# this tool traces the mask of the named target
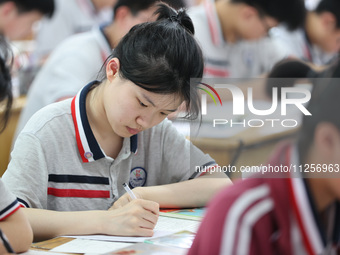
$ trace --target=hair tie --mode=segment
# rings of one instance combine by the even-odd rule
[[[173,22],[179,22],[178,16],[177,15],[173,15],[169,17],[169,20]]]

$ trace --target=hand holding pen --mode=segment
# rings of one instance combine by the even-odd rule
[[[112,227],[119,230],[119,235],[134,236],[153,236],[153,230],[157,223],[159,215],[159,204],[153,201],[141,199],[139,199],[137,194],[136,194],[129,188],[127,184],[123,184],[124,189],[127,190],[125,194],[121,196],[109,210],[113,221],[115,218],[115,223],[111,225],[110,223],[106,222],[107,227],[110,228],[108,231],[115,231]]]

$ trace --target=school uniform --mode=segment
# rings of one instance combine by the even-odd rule
[[[4,220],[5,219],[11,215],[20,208],[20,205],[17,200],[15,196],[6,189],[1,179],[0,180],[0,221]]]
[[[93,134],[88,121],[85,107],[86,95],[95,82],[87,85],[73,98],[49,105],[39,111],[32,117],[18,137],[11,155],[11,161],[3,177],[4,181],[8,187],[25,207],[41,208],[62,211],[69,211],[107,209],[121,196],[125,193],[122,183],[129,183],[130,187],[148,186],[168,184],[187,180],[195,175],[196,166],[216,166],[214,160],[194,146],[181,134],[176,129],[167,118],[161,123],[130,138],[124,138],[122,148],[116,159],[108,157],[100,147]]]
[[[271,29],[270,33],[272,38],[274,42],[280,50],[280,51],[285,52],[286,57],[294,57],[310,62],[314,63],[316,65],[325,65],[329,64],[337,58],[338,54],[336,53],[327,53],[325,52],[317,46],[312,44],[311,43],[304,29],[300,28],[293,31],[289,31],[284,25]]]
[[[51,55],[34,80],[27,95],[27,101],[25,107],[21,113],[16,132],[15,137],[18,135],[32,115],[40,109],[47,105],[67,97],[73,97],[84,85],[91,81],[96,79],[99,72],[104,62],[111,52],[111,47],[103,32],[103,28],[95,27],[91,31],[70,37],[58,46]]]
[[[56,7],[53,16],[50,18],[44,18],[41,22],[35,38],[35,50],[32,57],[33,61],[37,61],[45,55],[50,53],[56,46],[69,36],[91,30],[92,27],[111,22],[113,18],[113,8],[109,8],[104,10],[98,11],[95,8],[91,0],[56,0],[55,3]]]
[[[202,4],[191,8],[188,13],[192,20],[195,28],[195,36],[199,43],[203,52],[205,64],[204,73],[204,77],[237,78],[249,78],[256,77],[266,72],[270,71],[271,67],[278,61],[285,57],[267,37],[256,41],[239,41],[235,43],[228,43],[224,38],[220,22],[218,18],[214,3],[214,0],[205,0]]]
[[[295,173],[289,178],[267,178],[263,176],[259,178],[252,178],[240,181],[233,186],[224,190],[211,202],[191,248],[188,254],[226,254],[259,254],[263,255],[282,254],[335,254],[339,253],[340,216],[339,203],[333,204],[327,213],[329,219],[328,228],[323,228],[320,218],[316,212],[315,205],[306,181]],[[286,164],[293,159],[289,157],[293,150],[291,145],[284,145],[270,161],[270,165],[280,165],[282,161]]]

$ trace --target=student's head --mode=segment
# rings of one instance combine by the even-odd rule
[[[135,25],[143,22],[154,21],[157,17],[153,15],[156,10],[156,6],[159,2],[159,0],[118,0],[114,7],[114,22],[119,29],[114,31],[116,38],[121,38]],[[182,7],[185,5],[178,0],[165,0],[161,1],[170,5],[171,6]],[[118,37],[117,33],[120,33]]]
[[[9,47],[6,42],[2,36],[0,36],[0,106],[4,107],[3,106],[3,101],[5,104],[5,108],[4,112],[0,115],[0,133],[3,131],[6,126],[8,118],[9,118],[9,113],[12,103],[12,90],[10,70],[11,65],[12,61],[12,54]]]
[[[240,16],[236,25],[241,38],[248,40],[257,39],[266,35],[269,29],[275,26],[280,22],[284,22],[290,29],[294,29],[302,25],[305,17],[305,9],[303,0],[228,0],[234,4],[243,4],[244,7],[238,16]],[[221,1],[229,1],[227,0],[218,0]]]
[[[306,28],[308,35],[313,43],[317,45],[326,52],[333,53],[340,51],[340,1],[336,0],[321,0],[318,5],[314,11],[308,14],[307,19],[307,26]]]
[[[312,96],[307,109],[313,115],[309,116],[304,116],[303,122],[298,142],[301,161],[304,163],[308,163],[312,155],[312,151],[318,151],[318,156],[326,163],[340,163],[340,118],[337,110],[340,109],[340,65],[332,66],[318,74],[317,78],[313,80],[314,88],[313,86]]]
[[[194,37],[194,28],[191,20],[183,10],[177,12],[162,3],[157,12],[159,19],[155,22],[143,23],[135,26],[127,33],[116,47],[106,63],[105,68],[105,79],[101,86],[105,90],[103,102],[109,122],[116,134],[123,137],[130,136],[137,130],[147,129],[161,122],[167,115],[176,110],[181,103],[185,101],[192,117],[196,117],[199,110],[199,99],[196,89],[190,89],[190,78],[201,78],[203,73],[203,59],[201,50]],[[134,130],[127,132],[126,126]]]
[[[281,98],[281,87],[291,87],[295,85],[300,82],[311,82],[306,80],[307,79],[314,78],[318,74],[316,70],[312,69],[311,65],[308,63],[298,59],[293,58],[291,59],[285,59],[280,61],[273,66],[272,70],[268,73],[265,87],[265,91],[268,97],[272,97],[273,88],[278,88],[278,98]]]
[[[32,1],[24,0],[0,0],[0,33],[1,33],[11,40],[16,40],[23,39],[31,33],[33,24],[37,21],[41,19],[44,15],[48,16],[52,16],[54,11],[54,0],[36,0]]]

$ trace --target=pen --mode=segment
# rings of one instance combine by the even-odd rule
[[[132,199],[137,199],[137,198],[133,192],[129,187],[127,184],[128,183],[123,183],[123,186],[124,188],[131,198]]]
[[[8,240],[6,236],[1,230],[0,228],[0,238],[2,242],[8,253],[15,253]]]

